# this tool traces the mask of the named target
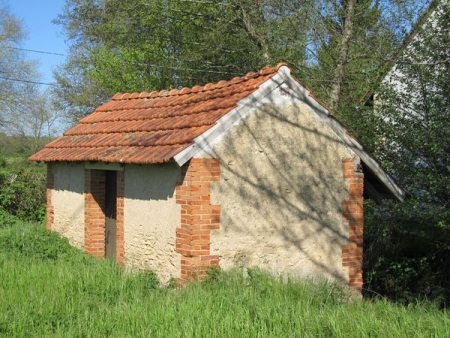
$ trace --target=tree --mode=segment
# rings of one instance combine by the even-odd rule
[[[34,95],[29,94],[26,101],[19,106],[16,112],[17,118],[11,124],[14,134],[22,136],[24,146],[29,154],[34,153],[40,149],[56,135],[60,133],[60,126],[64,123],[60,112],[57,108],[55,102],[57,102],[52,96],[50,90],[43,92],[35,92]]]
[[[378,74],[377,69],[392,52],[401,35],[399,28],[412,21],[411,12],[417,11],[423,1],[403,0],[348,0],[344,1],[330,0],[257,0],[196,1],[178,0],[128,0],[124,1],[114,0],[91,1],[87,0],[66,0],[65,10],[55,21],[63,27],[71,44],[70,59],[56,74],[59,85],[58,92],[64,106],[76,112],[76,119],[86,114],[116,92],[148,91],[184,87],[227,79],[257,70],[268,64],[288,62],[296,75],[306,81],[320,98],[334,107],[339,114],[345,117],[341,110],[356,103],[371,86]]]
[[[393,68],[383,82],[378,100],[382,103],[379,108],[381,119],[379,129],[379,157],[388,164],[406,187],[416,196],[420,196],[422,203],[437,205],[446,209],[450,208],[450,136],[450,85],[448,79],[450,75],[450,6],[443,1],[417,36],[410,43],[408,47],[396,61]]]
[[[6,6],[0,7],[0,127],[6,127],[7,129],[11,122],[11,113],[23,99],[23,94],[30,86],[29,81],[36,80],[37,74],[35,71],[35,62],[28,60],[19,47],[21,42],[26,37],[23,27],[22,22],[10,14]]]
[[[95,93],[100,93],[99,102],[117,92],[149,91],[215,82],[256,70],[267,64],[286,60],[300,67],[306,58],[304,47],[308,30],[308,17],[301,9],[307,1],[252,1],[234,0],[217,2],[209,1],[143,1],[127,1],[109,0],[103,1],[67,0],[64,12],[55,21],[63,26],[72,45],[69,62],[66,68],[61,68],[56,75],[67,106],[81,105],[80,96],[74,96],[71,88],[80,88],[77,83],[87,83],[90,88],[96,87]],[[87,113],[92,108],[89,99],[85,98],[85,107],[79,110]]]
[[[313,63],[308,75],[317,95],[327,102],[334,111],[352,128],[355,124],[355,116],[347,116],[349,107],[354,107],[363,96],[365,92],[372,88],[378,79],[382,66],[392,55],[416,16],[426,6],[427,1],[407,1],[387,0],[383,1],[363,0],[326,0],[318,1],[314,13],[314,24],[312,58]]]
[[[64,65],[58,67],[54,72],[54,76],[58,85],[51,89],[51,95],[56,98],[54,105],[55,109],[64,113],[68,124],[72,124],[93,111],[99,104],[108,98],[111,94],[107,89],[103,88],[92,79],[87,68],[89,56],[87,52],[80,47],[76,45],[71,47],[68,60]]]
[[[378,115],[378,122],[376,127],[377,153],[384,165],[411,194],[411,198],[405,203],[394,205],[388,204],[375,209],[373,227],[368,226],[373,246],[369,251],[367,266],[371,269],[368,280],[371,287],[395,298],[419,295],[436,298],[448,307],[450,299],[450,277],[447,267],[450,261],[450,84],[448,80],[450,76],[450,3],[445,0],[435,2],[437,9],[432,11],[426,24],[415,28],[417,32],[398,56],[391,70],[382,83],[376,102],[376,111]],[[398,281],[389,285],[385,281]]]

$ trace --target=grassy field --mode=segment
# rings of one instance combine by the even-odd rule
[[[159,286],[153,272],[132,274],[105,260],[96,260],[71,247],[54,233],[46,232],[42,225],[23,225],[0,228],[0,336],[11,337],[450,337],[450,315],[428,303],[405,307],[382,301],[348,300],[348,296],[341,288],[329,283],[314,283],[296,280],[280,280],[256,269],[249,269],[248,276],[237,270],[227,273],[214,272],[212,280],[175,289]]]

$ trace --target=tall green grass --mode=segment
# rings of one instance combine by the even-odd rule
[[[281,280],[256,269],[249,269],[245,275],[239,270],[223,273],[215,271],[210,280],[175,289],[158,285],[152,272],[130,273],[105,260],[96,260],[69,246],[66,241],[55,234],[46,232],[41,225],[18,225],[0,229],[0,336],[13,337],[266,337],[450,337],[450,319],[447,312],[438,310],[431,304],[420,304],[404,307],[383,301],[350,300],[345,291],[332,283],[322,282],[313,283],[294,279]]]

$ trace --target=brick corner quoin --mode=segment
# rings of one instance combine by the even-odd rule
[[[211,182],[219,180],[220,176],[220,164],[218,160],[214,159],[194,158],[185,165],[183,173],[183,179],[176,189],[176,201],[181,207],[181,227],[176,229],[176,252],[181,253],[181,281],[184,282],[196,278],[203,278],[210,267],[219,265],[219,256],[210,254],[211,230],[220,228],[220,206],[211,204],[210,194],[211,190]]]

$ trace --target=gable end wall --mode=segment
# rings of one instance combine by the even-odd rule
[[[211,231],[210,255],[219,256],[221,268],[228,269],[237,266],[251,267],[256,266],[274,273],[314,277],[320,276],[348,283],[358,282],[358,271],[354,272],[348,263],[343,264],[343,251],[348,251],[342,247],[349,243],[348,212],[344,213],[347,218],[343,220],[343,208],[349,206],[343,202],[349,200],[350,185],[347,178],[343,178],[342,159],[355,157],[355,153],[312,111],[311,107],[301,102],[294,102],[290,105],[265,104],[259,107],[231,129],[214,148],[210,155],[220,161],[220,180],[211,185],[211,204],[220,205],[220,228]]]

